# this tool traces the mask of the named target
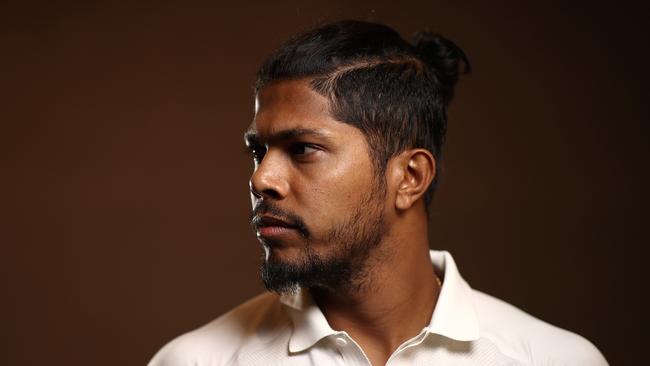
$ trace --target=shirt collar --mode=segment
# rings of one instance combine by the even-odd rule
[[[430,257],[436,273],[442,278],[443,284],[429,325],[425,327],[425,332],[438,334],[459,341],[471,341],[479,338],[479,326],[477,316],[472,304],[471,288],[460,275],[452,255],[446,251],[435,251],[431,250]],[[280,300],[286,307],[293,324],[294,330],[289,341],[289,351],[293,353],[302,351],[312,346],[320,340],[328,336],[339,333],[331,328],[325,317],[307,289],[302,289],[294,294],[281,295]]]
[[[321,339],[336,333],[330,326],[325,317],[320,309],[315,303],[308,289],[301,289],[298,293],[292,294],[285,294],[280,297],[280,302],[285,305],[289,316],[293,324],[294,330],[289,341],[289,350],[291,353],[300,352],[312,346]]]
[[[442,279],[443,284],[432,317],[430,324],[426,327],[428,332],[437,334],[460,341],[469,341],[476,340],[480,337],[478,317],[473,306],[472,295],[472,290],[465,280],[461,277],[454,260],[450,253],[446,251],[430,251],[430,257],[435,270]]]

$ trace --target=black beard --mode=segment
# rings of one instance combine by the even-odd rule
[[[267,289],[281,294],[286,293],[295,293],[300,287],[323,289],[328,291],[343,290],[358,290],[367,283],[367,274],[369,270],[367,261],[374,249],[378,247],[382,239],[387,232],[383,212],[383,204],[385,200],[385,188],[370,190],[379,194],[373,198],[370,194],[364,199],[355,212],[338,225],[330,230],[321,241],[327,245],[336,248],[331,255],[324,256],[315,252],[312,244],[315,238],[307,238],[303,258],[300,262],[283,262],[275,260],[262,260],[261,273],[262,281]],[[264,244],[272,246],[273,242]]]
[[[312,251],[308,251],[306,259],[300,263],[289,263],[263,260],[261,271],[262,281],[267,289],[281,294],[286,293],[296,293],[301,287],[310,288],[336,288],[341,286],[346,279],[351,277],[352,270],[348,263],[334,259],[324,260]]]

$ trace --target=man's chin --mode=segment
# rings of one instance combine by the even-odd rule
[[[304,248],[297,245],[293,245],[284,243],[274,243],[270,244],[263,242],[262,244],[264,252],[264,260],[268,262],[293,264],[297,264],[306,261],[306,255]]]
[[[261,276],[263,283],[268,290],[281,294],[288,293],[295,293],[301,287],[309,287],[313,282],[314,278],[313,274],[315,269],[319,272],[317,268],[320,264],[319,260],[314,261],[312,257],[303,247],[280,245],[264,245],[264,254],[261,265]]]
[[[296,293],[301,286],[301,275],[300,267],[294,263],[283,260],[272,254],[265,259],[264,259],[261,266],[261,275],[262,281],[267,290],[275,292],[279,294],[290,293]]]
[[[267,289],[281,294],[288,293],[294,293],[302,287],[307,288],[320,288],[335,289],[348,283],[352,276],[352,268],[349,261],[343,260],[325,260],[314,253],[307,251],[289,251],[270,248],[266,248],[266,256],[262,262],[261,271],[262,281]]]

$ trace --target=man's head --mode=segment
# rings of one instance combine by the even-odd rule
[[[363,132],[370,145],[378,175],[382,173],[388,160],[406,149],[419,147],[429,150],[436,160],[440,160],[446,132],[447,118],[447,108],[453,97],[461,61],[465,66],[465,72],[469,71],[469,64],[462,50],[453,43],[437,34],[422,32],[415,35],[413,43],[408,43],[393,29],[384,25],[357,21],[342,21],[325,25],[302,34],[286,43],[265,61],[259,70],[255,88],[256,93],[267,84],[283,80],[303,79],[309,82],[311,89],[327,98],[329,102],[330,113],[339,121],[351,124]],[[438,174],[424,196],[426,207],[429,203],[436,187]]]
[[[280,292],[290,290],[296,286],[334,288],[362,284],[371,257],[381,257],[381,243],[391,233],[391,225],[407,210],[417,208],[423,214],[434,190],[437,160],[440,156],[446,127],[446,108],[453,95],[453,87],[458,77],[458,64],[465,56],[454,44],[436,35],[421,34],[414,45],[407,44],[394,30],[381,25],[350,21],[344,21],[323,26],[291,40],[270,57],[260,69],[256,86],[256,116],[245,138],[255,160],[255,170],[250,181],[253,206],[253,224],[265,249],[262,273],[267,288]]]

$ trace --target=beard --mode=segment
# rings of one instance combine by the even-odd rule
[[[309,229],[299,217],[286,212],[269,202],[263,202],[255,208],[253,215],[267,212],[287,219],[296,225],[305,242],[300,259],[291,261],[282,261],[268,254],[273,243],[265,242],[261,268],[261,278],[266,288],[279,294],[297,292],[300,288],[321,289],[329,291],[340,289],[358,289],[367,284],[369,259],[387,232],[383,210],[386,192],[384,185],[379,185],[370,190],[353,211],[327,230],[325,234],[318,238],[312,236]],[[320,254],[314,248],[314,243],[321,243],[329,249],[327,254]]]

